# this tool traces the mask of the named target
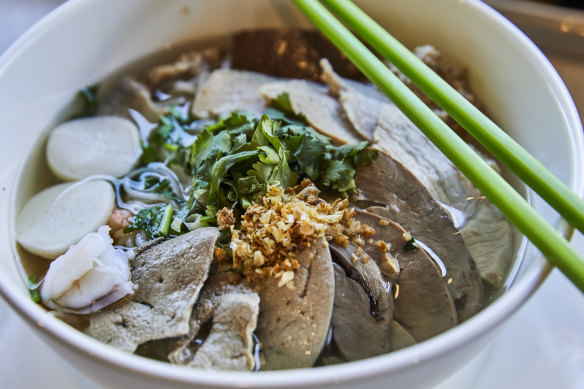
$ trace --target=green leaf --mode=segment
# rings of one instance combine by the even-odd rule
[[[227,171],[236,163],[258,155],[258,150],[247,151],[225,156],[216,162],[212,169],[212,173],[209,182],[209,189],[208,204],[216,201],[218,197],[219,186],[227,175]]]
[[[261,147],[256,148],[264,153],[259,153],[259,158],[261,162],[272,165],[275,165],[279,163],[280,159],[278,154],[275,149],[269,146],[259,146]]]
[[[42,301],[42,298],[39,289],[40,285],[35,275],[31,275],[28,279],[27,285],[29,292],[32,301],[38,304]]]
[[[355,188],[355,184],[353,179],[355,172],[355,170],[349,163],[337,160],[331,160],[327,162],[322,180],[324,184],[332,188],[341,192],[344,192]]]
[[[242,177],[237,180],[237,188],[241,194],[253,194],[265,190],[266,186],[259,181],[257,175],[249,175],[251,176]]]
[[[273,108],[282,112],[285,114],[294,114],[294,110],[293,109],[289,98],[289,94],[286,92],[280,94],[274,99],[270,102],[270,106]]]
[[[379,151],[375,149],[367,149],[355,155],[352,159],[355,167],[363,167],[370,166],[373,162],[379,155]]]
[[[346,144],[341,146],[336,149],[334,154],[336,158],[341,159],[349,158],[354,156],[363,150],[368,146],[368,141],[364,141],[354,144]]]
[[[328,156],[326,154],[327,149],[326,145],[309,135],[304,135],[302,141],[294,155],[299,166],[308,176],[313,181],[318,180],[321,173],[322,165]]]
[[[98,90],[98,85],[87,86],[78,91],[76,98],[76,103],[79,107],[77,113],[72,116],[71,119],[81,118],[95,116],[98,106],[96,97]]]
[[[208,131],[202,131],[197,137],[191,148],[191,165],[194,171],[198,171],[203,165],[207,166],[207,162],[211,164],[225,154],[231,151],[232,145],[229,133],[225,132],[220,132],[215,135]]]
[[[141,229],[149,240],[153,238],[163,236],[161,233],[164,229],[161,230],[161,224],[168,208],[167,204],[159,204],[152,207],[142,209],[135,215],[132,218],[129,226],[124,229],[124,233],[130,233]]]

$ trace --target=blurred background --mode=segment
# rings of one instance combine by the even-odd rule
[[[512,389],[545,389],[550,388],[575,389],[584,388],[584,333],[581,329],[584,322],[584,296],[566,280],[556,269],[533,297],[509,322],[492,345],[456,375],[436,389],[452,389],[461,388],[490,389],[497,387]],[[555,67],[567,86],[584,121],[584,0],[485,0],[506,17],[535,42]],[[22,320],[0,299],[0,348],[3,352],[0,373],[3,388],[20,389],[35,387],[56,387],[64,389],[92,388],[96,387],[66,365],[32,333]],[[61,0],[0,0],[0,54],[4,53],[16,39],[35,23],[65,1]],[[584,254],[584,237],[577,232],[571,242]]]

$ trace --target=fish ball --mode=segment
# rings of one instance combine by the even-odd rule
[[[114,116],[98,116],[88,118],[76,119],[60,124],[51,131],[47,145],[47,158],[49,166],[55,175],[64,180],[79,180],[95,174],[103,174],[118,177],[125,175],[135,166],[141,152],[139,131],[134,123],[127,119]]]
[[[103,180],[92,180],[73,183],[65,183],[50,187],[33,196],[24,207],[18,216],[16,222],[16,234],[17,240],[24,248],[30,252],[49,259],[53,259],[62,254],[73,244],[77,242],[88,233],[96,231],[98,227],[105,224],[115,204],[115,195],[111,184]]]

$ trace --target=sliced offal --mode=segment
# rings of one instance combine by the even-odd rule
[[[356,131],[368,139],[373,141],[376,147],[396,160],[413,173],[434,199],[449,214],[460,233],[483,279],[496,287],[500,287],[507,273],[509,260],[515,245],[515,234],[509,222],[477,189],[400,110],[373,86],[356,82],[339,76],[326,60],[321,61],[323,80],[340,102],[344,112]],[[422,47],[415,50],[416,54],[442,74],[474,104],[478,103],[469,92],[465,71],[446,63],[435,49],[428,47]],[[498,170],[497,163],[486,156],[482,156],[492,167]],[[448,125],[457,124],[446,115]],[[453,126],[454,130],[459,131],[458,126]],[[463,130],[461,136],[467,133]]]
[[[136,256],[132,264],[131,280],[136,286],[136,291],[131,299],[119,302],[91,315],[90,319],[89,334],[100,341],[128,352],[134,352],[139,345],[152,340],[183,336],[189,334],[189,322],[192,310],[208,274],[218,233],[217,228],[201,228],[154,246]]]
[[[46,151],[47,159],[50,168],[58,177],[64,180],[79,180],[94,175],[100,174],[119,177],[129,172],[135,165],[141,153],[140,138],[138,127],[128,119],[114,116],[96,116],[87,118],[76,119],[62,123],[53,129],[49,135]]]
[[[333,328],[333,339],[341,354],[346,361],[353,361],[387,353],[391,350],[390,335],[392,325],[393,305],[393,295],[389,283],[384,280],[378,267],[373,261],[364,262],[361,258],[352,262],[352,255],[357,252],[357,248],[353,246],[347,249],[337,246],[331,246],[335,259],[343,265],[334,264],[335,278],[335,297],[333,313],[331,324]]]
[[[103,180],[90,180],[73,183],[65,183],[50,187],[38,193],[28,201],[18,216],[16,222],[16,240],[27,250],[32,253],[49,259],[53,259],[64,253],[73,244],[89,233],[97,231],[98,227],[104,225],[108,219],[114,207],[115,195],[111,184]]]
[[[398,322],[394,320],[392,324],[392,328],[390,338],[391,347],[391,351],[396,351],[408,347],[417,343],[414,337]]]
[[[123,117],[129,119],[134,119],[134,113],[139,113],[141,119],[154,125],[160,120],[160,116],[164,113],[164,107],[153,101],[152,94],[145,84],[130,77],[125,77],[113,87],[105,92],[103,96],[99,96],[97,112],[98,115]]]
[[[169,360],[173,363],[202,369],[247,371],[255,369],[253,333],[256,327],[259,310],[259,295],[242,284],[236,285],[231,284],[224,273],[217,273],[208,280],[195,307],[191,318],[189,335],[180,340],[169,356]]]
[[[265,84],[275,81],[275,78],[259,73],[247,71],[224,69],[219,69],[212,72],[202,85],[194,100],[192,108],[192,114],[197,117],[204,118],[223,113],[229,113],[235,110],[247,110],[258,115],[265,109],[266,103],[259,90]]]
[[[355,218],[360,222],[371,226],[375,229],[375,234],[371,237],[375,241],[384,241],[387,245],[388,253],[399,261],[400,271],[395,295],[394,308],[394,318],[400,322],[417,341],[422,341],[451,328],[457,324],[457,315],[453,300],[443,279],[440,271],[423,249],[409,250],[405,247],[408,240],[405,229],[391,221],[370,213],[361,211],[356,214]],[[372,247],[367,251],[374,259],[376,254],[371,251],[375,250],[380,251],[378,247]]]
[[[296,258],[300,265],[293,280],[294,290],[285,286],[279,287],[277,279],[271,278],[264,281],[257,289],[260,299],[260,312],[256,334],[263,347],[264,363],[262,370],[302,368],[312,367],[319,355],[327,338],[332,313],[334,296],[334,275],[329,247],[324,237],[313,241],[311,245],[297,253]]]
[[[355,177],[356,186],[361,190],[353,200],[362,205],[383,205],[385,209],[374,212],[397,223],[407,230],[417,240],[423,242],[444,265],[447,271],[445,279],[456,306],[459,321],[464,321],[480,309],[482,297],[482,284],[477,268],[462,239],[449,216],[411,172],[398,162],[381,152],[379,156],[368,168],[359,170]]]
[[[353,129],[343,114],[342,109],[339,103],[335,98],[330,96],[326,87],[317,83],[301,80],[291,80],[287,81],[279,81],[264,85],[260,91],[267,99],[274,99],[283,93],[287,93],[289,97],[292,108],[295,113],[304,115],[309,124],[323,134],[333,139],[338,143],[356,143],[362,140],[359,136]]]

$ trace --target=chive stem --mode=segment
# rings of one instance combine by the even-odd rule
[[[174,212],[173,206],[170,204],[168,204],[164,212],[162,219],[161,219],[159,231],[162,236],[168,236],[170,227],[172,220],[172,216]]]

